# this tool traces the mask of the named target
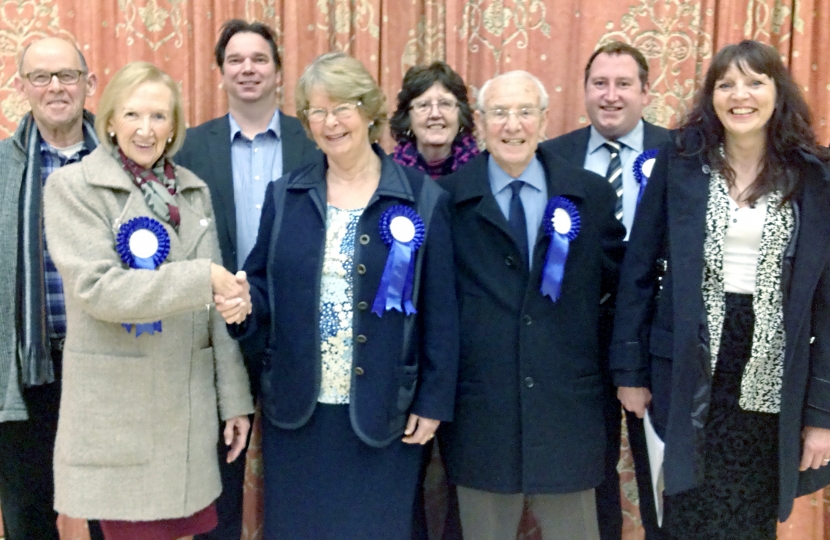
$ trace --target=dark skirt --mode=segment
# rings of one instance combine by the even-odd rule
[[[348,540],[363,539],[410,540],[414,499],[423,447],[395,441],[385,448],[372,448],[356,436],[349,420],[349,405],[328,405],[319,403],[307,425],[295,430],[280,429],[264,418],[263,425],[264,506],[265,510],[264,540]]]
[[[742,410],[739,405],[740,387],[744,367],[750,358],[754,318],[752,296],[727,293],[725,320],[712,389],[710,408],[705,428],[704,469],[704,483],[694,489],[664,498],[664,529],[670,537],[680,540],[775,540],[779,489],[778,470],[778,415]]]
[[[218,517],[215,502],[204,509],[197,512],[191,516],[180,518],[138,522],[113,520],[101,520],[100,524],[106,540],[175,540],[183,537],[206,533],[214,529],[218,523]]]

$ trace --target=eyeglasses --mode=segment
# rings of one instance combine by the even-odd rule
[[[350,118],[356,111],[358,107],[362,106],[362,101],[345,103],[336,107],[330,111],[324,108],[310,108],[303,111],[307,119],[311,123],[317,123],[324,122],[330,113],[335,116],[336,119],[343,120]]]
[[[501,108],[492,109],[482,112],[489,123],[498,125],[507,123],[511,115],[515,115],[518,121],[525,123],[537,119],[544,109],[533,107],[525,107],[517,110]]]
[[[454,111],[458,105],[457,101],[454,101],[443,99],[435,101],[428,101],[424,100],[415,102],[410,106],[410,110],[414,112],[417,115],[423,116],[427,115],[432,111],[433,107],[437,106],[439,112],[445,114]]]
[[[78,83],[82,76],[86,75],[86,72],[79,70],[65,69],[54,72],[42,71],[34,71],[23,75],[33,86],[42,87],[49,85],[53,77],[57,77],[60,84],[65,85],[73,85]]]

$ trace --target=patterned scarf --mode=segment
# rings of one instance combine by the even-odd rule
[[[758,257],[753,304],[755,319],[751,348],[751,357],[743,372],[739,404],[743,410],[778,414],[780,405],[785,343],[785,331],[783,321],[783,297],[781,289],[781,273],[783,258],[794,229],[794,215],[791,203],[781,204],[782,194],[776,191],[769,195]],[[720,345],[725,313],[723,257],[723,244],[729,217],[729,197],[726,182],[721,174],[713,171],[710,176],[709,195],[706,218],[706,236],[704,247],[703,295],[710,335],[711,371],[715,370]]]
[[[21,248],[19,254],[21,308],[20,313],[20,332],[18,338],[18,352],[21,368],[20,379],[25,386],[41,385],[54,382],[54,369],[48,337],[44,275],[44,250],[42,200],[43,183],[41,173],[40,135],[32,115],[28,113],[22,121],[25,125],[25,150],[27,161],[21,194],[22,199],[20,220]],[[85,147],[90,151],[99,144],[94,129],[94,117],[85,110],[83,121]]]
[[[141,191],[146,203],[159,218],[177,228],[180,222],[179,210],[175,200],[175,196],[177,192],[177,185],[174,166],[170,160],[163,156],[149,169],[143,167],[125,155],[120,148],[115,147],[112,154],[119,160],[123,168],[133,182]]]
[[[393,160],[401,165],[408,166],[429,174],[435,178],[454,172],[480,153],[475,138],[469,133],[453,141],[450,155],[439,172],[433,171],[418,151],[414,141],[399,143],[394,150]]]

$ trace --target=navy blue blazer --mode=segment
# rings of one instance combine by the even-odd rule
[[[652,392],[651,412],[655,426],[666,442],[665,467],[665,493],[674,494],[690,489],[699,483],[702,435],[711,384],[709,341],[705,309],[701,291],[704,260],[705,219],[709,187],[709,168],[699,155],[682,155],[672,142],[662,146],[634,222],[621,273],[611,354],[611,367],[615,386],[650,387]],[[803,187],[794,198],[798,223],[795,241],[790,247],[782,269],[786,342],[779,428],[779,467],[780,473],[779,520],[785,520],[791,512],[795,496],[815,491],[830,483],[830,466],[799,473],[802,426],[830,427],[830,251],[824,248],[830,243],[830,169],[811,155],[801,154],[792,158],[800,171]],[[660,289],[656,285],[660,273],[655,262],[662,258],[668,260]]]
[[[353,326],[354,346],[349,415],[355,432],[368,446],[383,447],[401,436],[409,413],[443,421],[452,420],[458,361],[458,322],[448,200],[448,195],[423,173],[400,166],[375,146],[382,160],[380,184],[358,222],[354,256],[353,293]],[[231,327],[232,335],[242,339],[262,329],[268,333],[268,349],[262,375],[261,406],[268,421],[287,430],[301,427],[311,418],[317,403],[321,380],[321,358],[319,328],[320,285],[325,246],[326,186],[327,161],[323,159],[284,177],[268,186],[257,242],[244,267],[251,285],[253,313],[241,327]],[[379,219],[385,210],[394,205],[406,205],[418,211],[427,226],[425,241],[417,251],[413,300],[418,313],[409,316],[397,311],[386,311],[380,317],[370,311],[390,250],[380,238]]]
[[[451,211],[460,305],[461,351],[455,421],[441,426],[439,441],[452,482],[471,488],[502,493],[565,493],[590,489],[600,484],[604,478],[605,434],[603,411],[607,393],[601,375],[605,358],[599,347],[600,304],[615,295],[624,228],[614,216],[615,193],[605,178],[569,164],[541,147],[536,153],[544,168],[548,197],[565,196],[575,204],[581,218],[581,232],[570,244],[559,301],[555,302],[540,293],[541,275],[550,239],[541,226],[532,256],[532,268],[526,268],[510,226],[491,192],[487,167],[489,153],[477,156],[463,168],[438,182],[453,195]]]

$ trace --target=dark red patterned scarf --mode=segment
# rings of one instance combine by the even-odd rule
[[[141,190],[146,203],[157,216],[177,229],[180,222],[179,210],[175,200],[175,196],[177,192],[177,184],[174,167],[171,161],[163,156],[149,169],[143,167],[125,155],[121,149],[117,147],[114,152],[117,156],[123,168],[136,186]]]

